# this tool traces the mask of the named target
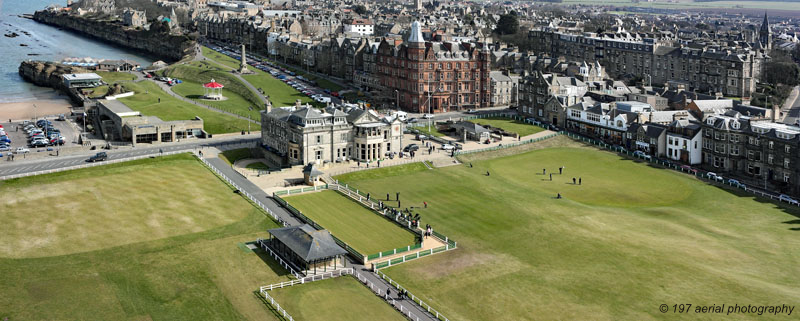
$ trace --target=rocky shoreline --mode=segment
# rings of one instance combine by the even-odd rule
[[[119,45],[142,51],[166,61],[177,61],[194,52],[195,41],[184,35],[176,35],[145,30],[138,30],[126,28],[114,22],[102,21],[61,12],[45,11],[36,11],[33,17],[35,21],[78,32],[106,41]]]
[[[23,61],[19,67],[19,75],[27,81],[39,86],[53,88],[67,94],[74,104],[81,106],[83,102],[78,93],[65,87],[61,75],[75,73],[85,73],[90,71],[83,68],[65,65],[53,62],[35,61]]]

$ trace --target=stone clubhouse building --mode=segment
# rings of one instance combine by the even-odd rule
[[[302,106],[298,101],[295,106],[276,108],[269,108],[261,112],[261,127],[262,143],[266,150],[265,157],[274,164],[284,166],[305,165],[311,163],[318,164],[351,160],[366,162],[378,160],[401,151],[403,130],[402,122],[396,119],[388,121],[380,117],[372,110],[361,108],[328,107],[323,110],[308,105]]]

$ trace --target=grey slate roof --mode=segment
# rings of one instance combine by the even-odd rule
[[[331,235],[327,230],[316,230],[308,224],[298,226],[293,226],[268,230],[272,235],[296,254],[307,262],[319,259],[329,258],[339,255],[343,255],[348,252],[336,244]]]
[[[309,164],[305,166],[303,170],[303,174],[308,174],[312,177],[316,177],[324,174],[324,173],[316,168],[316,167],[313,163],[309,163]]]
[[[452,127],[457,128],[462,128],[468,132],[471,133],[475,134],[479,134],[485,132],[489,132],[489,130],[475,123],[470,122],[466,121],[462,121],[458,123],[457,123]]]

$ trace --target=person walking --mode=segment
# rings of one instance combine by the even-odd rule
[[[559,175],[561,175],[563,171],[564,167],[563,166],[559,168]]]
[[[552,180],[552,174],[553,176],[552,172],[549,176],[550,180],[551,182]]]
[[[546,175],[546,170],[547,169],[543,168],[543,175]]]
[[[371,193],[367,193],[367,200],[370,200]]]
[[[389,201],[390,200],[390,196],[388,192],[386,195],[386,200]]]
[[[576,178],[573,177],[572,179],[573,183],[574,186],[576,183]]]
[[[580,177],[578,180],[578,185],[581,185],[582,184],[582,180]]]
[[[560,193],[558,193],[556,198],[559,199],[563,198],[562,197]]]
[[[486,173],[486,176],[490,176],[490,172],[488,170]]]
[[[428,205],[426,201],[422,202],[424,203],[424,208],[427,208],[427,204]]]
[[[470,161],[469,166],[471,168],[473,168],[473,165]]]
[[[388,301],[391,296],[391,292],[390,288],[387,288],[386,292],[385,293],[384,299]]]

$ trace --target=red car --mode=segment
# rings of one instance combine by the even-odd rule
[[[152,74],[149,73],[145,75],[145,78],[152,78],[153,77]]]
[[[682,165],[681,168],[682,170],[690,173],[695,174],[697,173],[697,169],[694,169],[687,165]]]
[[[339,97],[339,93],[337,92],[331,92],[331,95],[335,97]]]

